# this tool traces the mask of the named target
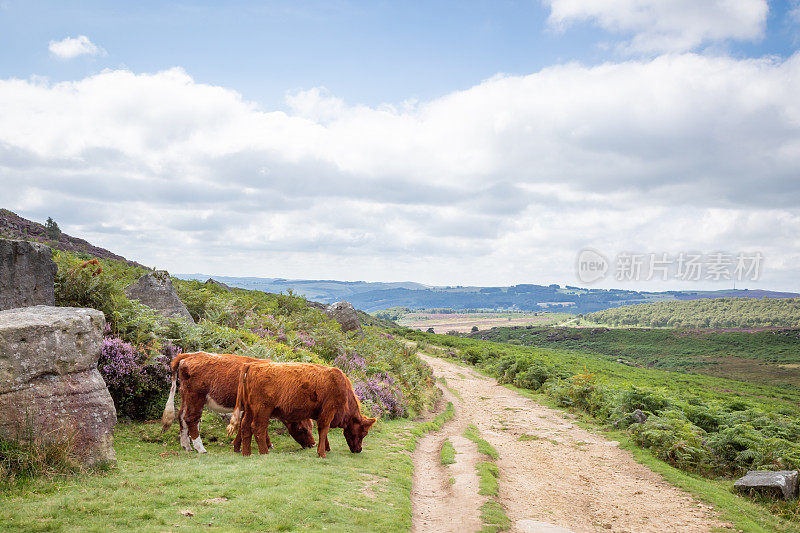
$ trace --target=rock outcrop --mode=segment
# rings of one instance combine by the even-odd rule
[[[0,311],[0,437],[8,439],[26,439],[32,436],[45,440],[71,439],[75,455],[87,465],[115,461],[113,445],[113,428],[116,422],[116,413],[113,401],[97,368],[105,322],[102,312],[92,309],[37,306]]]
[[[738,491],[755,490],[764,493],[772,493],[782,495],[784,499],[788,500],[793,499],[798,490],[798,477],[799,471],[748,471],[746,475],[735,481],[734,486]]]
[[[177,295],[168,272],[162,270],[152,272],[141,277],[137,282],[126,288],[126,294],[128,298],[138,300],[143,304],[151,308],[164,317],[180,319],[195,323],[187,308]]]
[[[231,292],[231,288],[227,285],[212,278],[209,278],[204,282],[206,286],[207,285],[214,287],[221,288],[229,292]]]
[[[57,270],[57,266],[51,257],[51,249],[46,245],[18,240],[12,240],[0,239],[0,310],[39,305],[54,306],[54,278]]]
[[[84,240],[61,233],[55,241],[48,233],[47,228],[42,224],[25,219],[8,210],[0,208],[0,233],[14,239],[45,243],[55,249],[88,254],[97,258],[119,260],[124,261],[130,265],[140,267],[145,267],[137,262],[127,260],[121,256],[110,251],[93,245]]]
[[[354,307],[349,302],[341,301],[329,305],[325,310],[326,315],[334,319],[340,323],[342,331],[344,332],[356,330],[361,330],[361,321]]]

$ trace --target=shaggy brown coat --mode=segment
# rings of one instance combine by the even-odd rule
[[[343,428],[344,435],[351,452],[358,453],[362,450],[362,441],[377,419],[364,417],[350,381],[339,368],[307,363],[275,363],[255,362],[241,367],[235,409],[228,427],[228,434],[241,433],[242,455],[251,455],[251,436],[255,435],[260,454],[268,453],[268,422],[271,416],[287,421],[316,420],[318,428],[317,454],[322,458],[330,448],[327,436],[330,427]]]

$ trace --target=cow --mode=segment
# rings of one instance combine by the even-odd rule
[[[172,379],[169,395],[162,418],[162,433],[168,430],[176,418],[175,405],[176,380],[180,380],[181,406],[177,416],[180,426],[180,441],[183,448],[189,452],[193,448],[200,453],[207,453],[199,434],[199,425],[203,408],[207,407],[212,411],[219,414],[228,414],[233,411],[236,399],[240,369],[246,364],[265,360],[230,354],[213,354],[202,352],[180,354],[174,357],[170,363]],[[312,431],[313,427],[309,419],[284,422],[291,436],[304,448],[314,447],[315,443]],[[238,435],[234,443],[234,451],[239,452],[241,440]]]
[[[330,427],[342,428],[351,453],[361,453],[363,439],[377,419],[362,416],[359,401],[354,392],[351,382],[340,369],[316,364],[295,362],[287,363],[255,362],[241,366],[234,411],[227,429],[229,437],[238,432],[241,439],[241,452],[245,457],[251,454],[251,436],[255,435],[260,454],[269,453],[268,421],[272,416],[287,421],[302,421],[310,418],[317,420],[318,434],[317,450],[319,457],[324,458],[330,449],[327,437]]]

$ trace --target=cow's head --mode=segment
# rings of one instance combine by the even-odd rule
[[[312,433],[313,427],[312,423],[310,419],[299,421],[286,423],[289,433],[302,447],[307,448],[314,447],[316,443]]]
[[[349,423],[344,426],[343,432],[348,445],[352,453],[360,453],[362,449],[362,442],[364,438],[368,433],[370,429],[377,419],[365,417],[359,413],[352,418]]]

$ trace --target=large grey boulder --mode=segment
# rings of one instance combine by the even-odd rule
[[[744,491],[753,489],[762,492],[772,492],[776,493],[780,492],[786,500],[793,499],[798,489],[798,471],[748,471],[746,475],[735,481],[734,486],[737,490]]]
[[[227,285],[212,278],[210,278],[205,281],[205,285],[209,285],[208,286],[220,288],[225,290],[228,292],[232,292],[231,288]]]
[[[152,272],[141,277],[137,282],[126,288],[126,295],[131,299],[135,299],[154,310],[162,316],[170,318],[178,318],[193,323],[193,319],[187,308],[177,295],[168,272],[163,270]]]
[[[340,323],[342,331],[344,332],[356,330],[361,330],[361,321],[354,307],[349,302],[341,301],[329,305],[325,310],[326,315],[334,319]]]
[[[32,436],[45,440],[71,439],[75,455],[87,465],[114,461],[113,428],[116,422],[116,413],[113,401],[96,366],[100,355],[105,320],[102,312],[92,309],[36,306],[0,311],[0,437],[7,439],[26,439]]]
[[[54,296],[54,278],[58,268],[51,257],[51,250],[47,245],[18,240],[0,239],[0,310],[38,305],[55,305]]]

